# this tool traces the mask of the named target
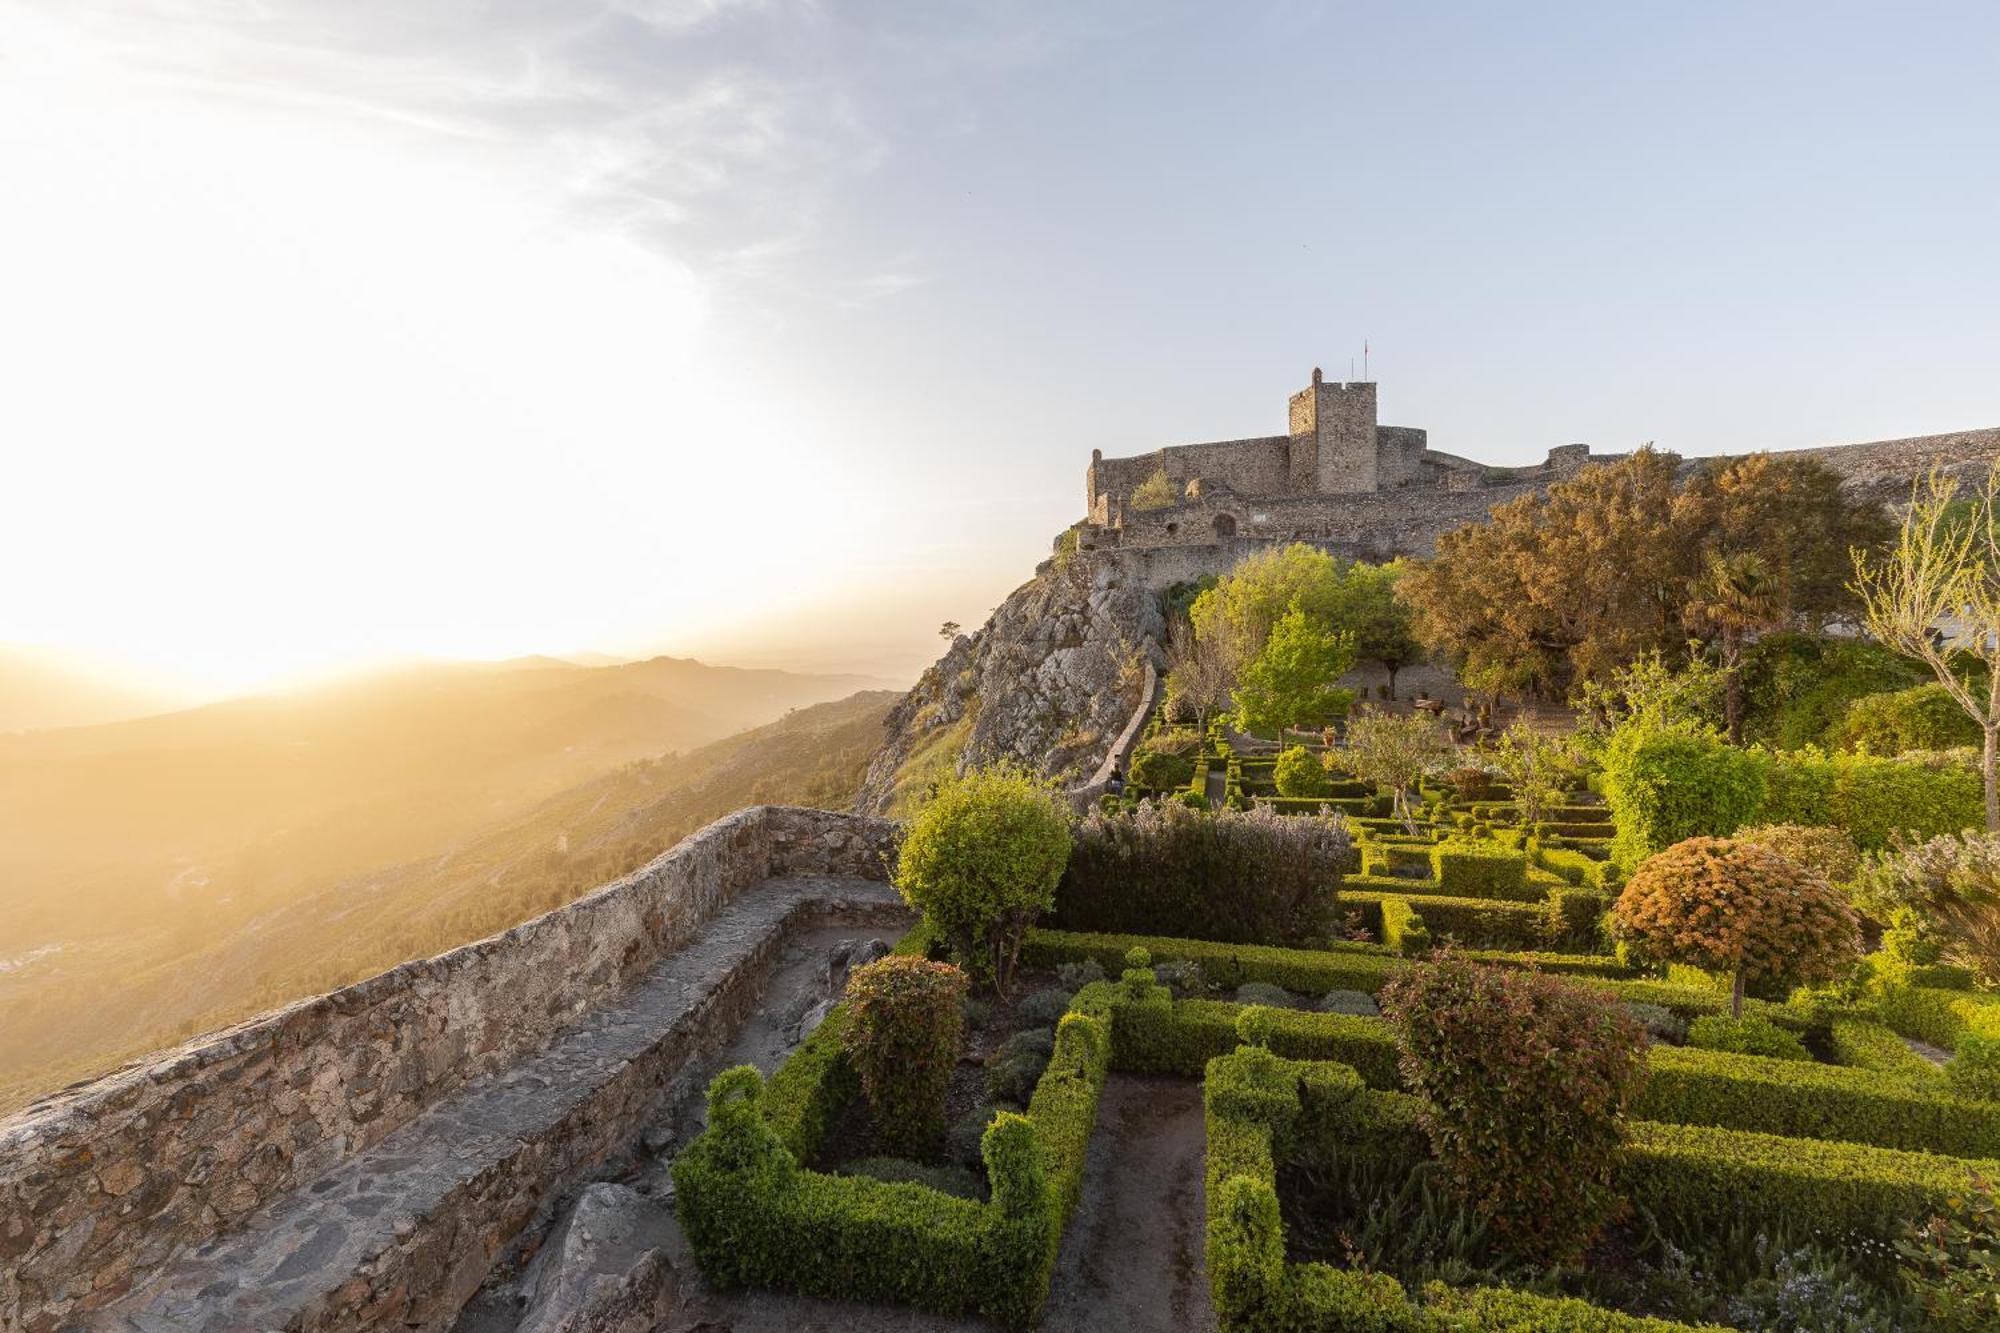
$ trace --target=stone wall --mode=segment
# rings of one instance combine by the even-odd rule
[[[446,1095],[536,1049],[688,942],[719,907],[740,891],[773,875],[816,873],[884,878],[894,824],[796,808],[755,807],[711,824],[631,876],[505,933],[290,1006],[41,1100],[0,1125],[0,1328],[56,1329],[64,1312],[107,1304],[184,1248],[203,1242],[275,1197],[313,1180],[352,1154],[372,1146]]]

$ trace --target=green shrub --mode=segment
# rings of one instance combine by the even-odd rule
[[[1408,898],[1386,894],[1381,901],[1382,944],[1404,956],[1416,956],[1430,953],[1431,937],[1423,919],[1416,911]]]
[[[1273,769],[1273,777],[1277,792],[1282,796],[1296,798],[1319,798],[1331,795],[1334,782],[1318,753],[1301,746],[1285,748],[1278,756]]]
[[[1735,976],[1737,1009],[1746,986],[1761,983],[1809,984],[1831,978],[1852,964],[1859,951],[1858,917],[1848,903],[1823,877],[1761,846],[1726,839],[1695,837],[1648,858],[1631,877],[1613,907],[1619,937],[1637,954],[1657,962],[1675,962]]]
[[[1934,681],[1903,690],[1870,694],[1854,699],[1828,735],[1829,743],[1843,750],[1858,751],[1879,756],[1893,756],[1916,750],[1940,750],[1981,744],[1982,734],[1978,725],[1941,684]]]
[[[1941,1068],[1912,1049],[1887,1025],[1869,1019],[1849,1017],[1833,1019],[1828,1028],[1828,1050],[1837,1065],[1895,1076],[1919,1085],[1938,1085],[1944,1080]]]
[[[942,1131],[945,1091],[962,1049],[964,1020],[960,1003],[969,989],[968,977],[957,967],[894,954],[854,969],[847,982],[845,1004],[848,1014],[843,1045],[871,1107],[876,1144],[890,1156],[914,1156],[926,1151]]]
[[[1431,873],[1443,892],[1454,896],[1519,900],[1541,896],[1527,891],[1527,858],[1524,852],[1508,849],[1491,842],[1472,841],[1453,838],[1433,845],[1430,852]]]
[[[949,942],[960,964],[976,977],[989,979],[1004,993],[1023,932],[1054,902],[1055,890],[1070,855],[1072,839],[1067,811],[1056,791],[1019,769],[1002,765],[947,781],[911,821],[899,853],[896,882],[905,899]]]
[[[1659,727],[1628,723],[1613,732],[1603,755],[1603,791],[1618,828],[1613,858],[1628,869],[1656,852],[1692,837],[1726,835],[1755,819],[1766,800],[1766,765],[1758,755],[1728,745],[1712,730],[1693,724]]]
[[[1701,1049],[1793,1061],[1809,1061],[1811,1056],[1797,1037],[1765,1019],[1754,1017],[1737,1018],[1720,1015],[1698,1018],[1689,1026],[1687,1040],[1688,1045]]]
[[[881,1181],[916,1183],[950,1196],[976,1201],[981,1197],[980,1179],[964,1167],[945,1165],[927,1165],[907,1158],[889,1157],[870,1157],[843,1163],[836,1174],[847,1176],[862,1176]]]
[[[1650,1041],[1680,1044],[1686,1040],[1689,1024],[1664,1006],[1641,1002],[1625,1002],[1624,1007],[1627,1013],[1643,1027]]]
[[[1195,769],[1195,757],[1143,749],[1134,755],[1131,764],[1131,779],[1134,785],[1148,791],[1172,791],[1187,786],[1192,779]]]
[[[1728,1054],[1720,1049],[1657,1047],[1649,1053],[1650,1079],[1632,1111],[1647,1120],[1728,1127],[1806,1138],[1836,1140],[1967,1157],[2000,1155],[2000,1104],[1953,1096],[1900,1075],[1818,1064],[1798,1057]]]
[[[1551,941],[1571,947],[1586,947],[1597,944],[1600,924],[1606,907],[1606,898],[1602,893],[1588,889],[1557,887],[1548,889],[1545,913],[1545,931]]]
[[[1564,1260],[1577,1255],[1619,1203],[1610,1180],[1620,1144],[1622,1114],[1645,1080],[1644,1038],[1638,1026],[1612,1003],[1538,974],[1507,971],[1449,957],[1413,968],[1384,987],[1384,1007],[1395,1023],[1403,1082],[1425,1101],[1419,1117],[1433,1149],[1469,1206],[1491,1226],[1508,1250],[1530,1261]]]
[[[1074,849],[1056,895],[1055,921],[1066,929],[1133,932],[1228,941],[1309,939],[1328,935],[1337,919],[1338,887],[1352,853],[1344,825],[1338,818],[1285,816],[1264,810],[1199,815],[1172,805],[1148,805],[1126,815],[1090,814],[1076,829]]]
[[[2000,1209],[1989,1177],[1973,1172],[1966,1189],[1928,1217],[1909,1226],[1897,1244],[1903,1277],[1915,1294],[1932,1327],[1957,1333],[1975,1333],[2000,1326]]]
[[[1023,997],[1015,1006],[1015,1015],[1021,1023],[1035,1027],[1053,1027],[1068,1009],[1074,990],[1057,987],[1044,989]]]

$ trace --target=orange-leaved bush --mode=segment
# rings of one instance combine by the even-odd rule
[[[1680,963],[1733,976],[1733,1012],[1739,1016],[1745,987],[1750,983],[1808,984],[1833,979],[1854,962],[1860,949],[1858,916],[1845,897],[1822,875],[1765,846],[1738,839],[1695,836],[1648,857],[1633,874],[1614,905],[1613,917],[1618,934],[1641,960]]]
[[[1513,1255],[1535,1263],[1572,1261],[1621,1204],[1611,1179],[1623,1141],[1622,1115],[1643,1086],[1647,1071],[1643,1029],[1616,1001],[1548,975],[1484,966],[1448,951],[1393,978],[1382,992],[1383,1009],[1395,1024],[1403,1081],[1422,1100],[1419,1121],[1456,1191]]]
[[[845,1002],[849,1015],[843,1045],[855,1068],[872,1111],[877,1148],[892,1155],[913,1156],[925,1151],[942,1131],[946,1092],[963,1044],[963,1002],[970,980],[958,967],[914,957],[892,955],[855,969],[848,979]]]

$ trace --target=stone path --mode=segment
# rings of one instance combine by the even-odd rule
[[[443,1327],[482,1282],[497,1253],[553,1194],[580,1184],[637,1135],[622,1123],[647,1111],[632,1099],[667,1104],[671,1072],[730,1035],[737,1023],[717,1009],[726,994],[754,1002],[758,981],[787,932],[837,912],[864,923],[893,922],[906,910],[888,885],[857,879],[805,877],[770,881],[742,892],[710,921],[693,944],[666,960],[615,1002],[597,1009],[547,1048],[424,1112],[371,1150],[257,1212],[246,1224],[178,1261],[155,1281],[80,1327],[164,1333],[350,1327],[356,1275],[406,1269],[399,1288],[373,1294],[414,1327]]]

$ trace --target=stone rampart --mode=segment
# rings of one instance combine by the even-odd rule
[[[634,874],[512,930],[221,1031],[39,1101],[0,1125],[0,1328],[39,1331],[67,1326],[71,1315],[109,1304],[175,1256],[379,1142],[444,1097],[536,1050],[691,941],[709,917],[743,890],[773,876],[815,874],[884,878],[896,826],[886,821],[787,807],[754,807],[709,825]]]

